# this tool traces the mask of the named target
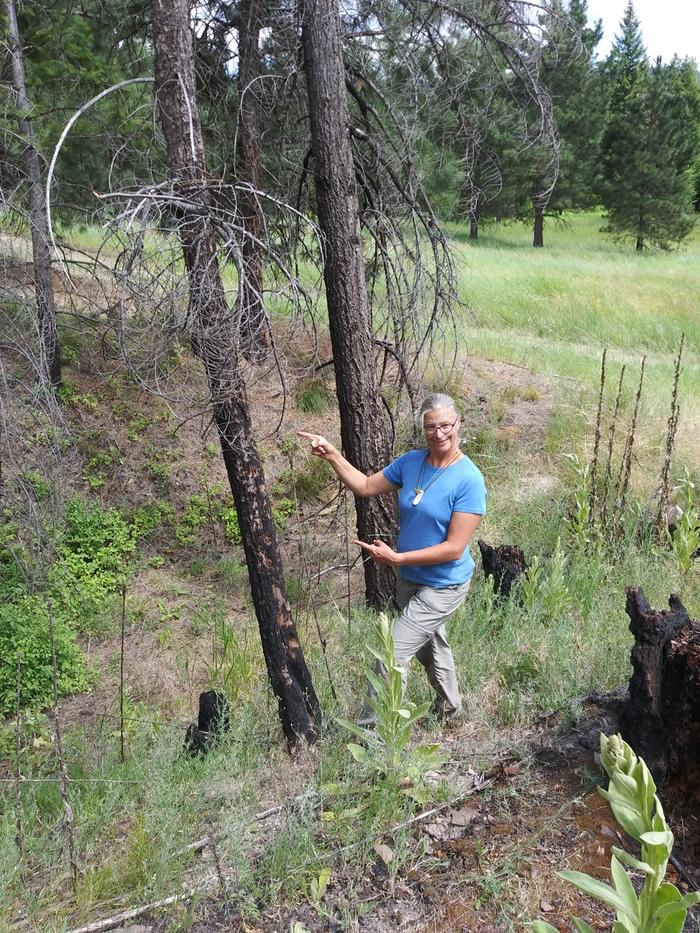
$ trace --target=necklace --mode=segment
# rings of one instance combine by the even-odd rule
[[[443,467],[442,466],[423,488],[424,475],[426,466],[429,456],[429,451],[426,455],[421,467],[416,487],[414,487],[415,496],[411,502],[414,507],[419,505],[424,495],[430,487],[440,476],[457,458],[461,456],[461,452],[457,450],[451,459]]]

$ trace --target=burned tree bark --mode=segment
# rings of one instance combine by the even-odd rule
[[[239,93],[237,167],[238,180],[250,186],[239,191],[240,212],[247,235],[242,244],[242,251],[244,276],[240,283],[238,302],[239,320],[239,344],[244,355],[250,362],[258,362],[265,358],[270,346],[269,322],[265,310],[263,298],[263,267],[261,241],[263,233],[263,215],[257,191],[260,185],[261,140],[260,136],[261,104],[261,74],[259,44],[262,0],[242,0],[238,14],[238,50],[239,60],[238,89]]]
[[[527,570],[527,564],[522,550],[516,545],[503,545],[493,548],[480,538],[478,544],[481,553],[483,566],[485,575],[493,578],[493,587],[494,593],[507,598],[516,579]]]
[[[204,364],[224,461],[238,516],[254,604],[269,678],[277,700],[284,733],[291,746],[302,737],[313,742],[317,737],[320,708],[296,632],[288,600],[274,524],[262,464],[254,440],[245,387],[238,363],[231,312],[227,305],[221,279],[211,218],[201,126],[197,108],[188,0],[153,0],[152,7],[156,92],[178,206],[177,222],[188,278],[193,347]]]
[[[639,755],[644,758],[658,784],[663,787],[665,802],[682,804],[689,812],[700,803],[700,624],[692,620],[678,597],[671,594],[668,610],[657,611],[651,608],[640,587],[628,587],[626,611],[630,619],[630,629],[636,639],[631,654],[633,673],[629,686],[629,694],[620,716],[621,733]]]
[[[305,0],[302,4],[302,36],[312,142],[317,215],[324,240],[324,276],[344,454],[352,464],[364,473],[373,474],[387,463],[390,452],[375,366],[375,351],[371,329],[353,157],[349,133],[349,122],[337,0]],[[358,536],[365,541],[392,534],[396,528],[395,503],[389,496],[356,500]],[[368,604],[376,608],[385,608],[393,596],[395,580],[393,569],[368,560],[365,564],[365,591]]]
[[[39,352],[39,373],[42,380],[58,388],[61,383],[61,368],[56,309],[51,274],[51,259],[45,197],[41,177],[41,170],[39,154],[36,148],[33,124],[30,117],[31,105],[27,92],[23,58],[14,0],[4,0],[12,73],[12,80],[20,133],[26,142],[25,159],[30,195],[30,212],[29,217],[31,230]]]

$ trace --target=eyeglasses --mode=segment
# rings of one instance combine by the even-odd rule
[[[428,435],[433,435],[439,432],[445,435],[450,434],[459,420],[457,417],[454,422],[450,423],[448,422],[444,422],[437,424],[424,424],[424,433]]]

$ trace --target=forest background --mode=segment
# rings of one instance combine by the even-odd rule
[[[2,920],[9,929],[65,929],[133,905],[171,898],[163,929],[232,922],[241,929],[422,928],[454,914],[466,929],[517,929],[543,911],[564,921],[573,895],[552,896],[553,866],[578,857],[559,814],[591,784],[589,771],[548,787],[546,802],[532,797],[534,766],[519,763],[505,785],[488,790],[482,825],[539,813],[505,841],[478,836],[467,858],[414,831],[408,820],[431,804],[443,804],[528,742],[541,721],[576,722],[584,694],[625,684],[630,670],[623,588],[641,584],[654,606],[678,592],[694,618],[700,610],[698,484],[700,85],[693,60],[648,61],[632,3],[605,60],[584,3],[362,4],[337,15],[331,4],[162,3],[5,2],[0,237],[1,462],[0,707],[2,714]],[[394,528],[391,503],[363,513],[295,439],[299,427],[326,432],[368,473],[416,441],[409,414],[425,390],[449,390],[463,409],[465,450],[486,474],[491,505],[480,536],[522,546],[531,565],[518,597],[500,603],[481,571],[451,632],[467,706],[467,725],[451,740],[430,717],[416,730],[440,749],[423,759],[414,741],[388,772],[354,751],[337,719],[355,715],[376,614],[389,599],[394,581],[356,556],[352,538]],[[181,755],[185,729],[207,688],[227,696],[231,727],[202,759]],[[433,898],[406,894],[418,876],[433,878]],[[420,705],[429,689],[415,676],[410,699]]]

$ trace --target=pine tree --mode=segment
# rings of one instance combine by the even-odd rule
[[[601,199],[607,211],[608,231],[622,237],[634,237],[637,252],[642,252],[646,243],[667,249],[688,235],[694,226],[692,165],[697,157],[700,119],[700,91],[692,63],[676,59],[667,66],[659,61],[650,69],[646,58],[639,24],[630,1],[625,11],[621,29],[607,63],[606,74],[609,90],[609,109],[602,141]]]
[[[544,79],[549,88],[560,142],[559,176],[548,207],[550,212],[560,214],[565,210],[588,209],[596,203],[595,178],[604,117],[601,87],[593,63],[595,49],[602,37],[602,25],[599,20],[592,28],[588,26],[588,0],[569,0],[568,7],[560,0],[552,0],[549,14],[558,13],[559,17],[551,33],[554,44],[554,59],[547,57]]]

